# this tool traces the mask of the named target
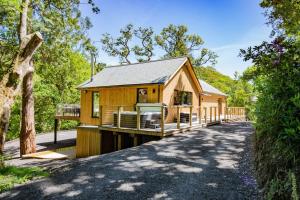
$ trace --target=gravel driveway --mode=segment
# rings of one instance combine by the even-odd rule
[[[108,154],[78,160],[70,166],[48,178],[22,185],[8,192],[0,194],[0,198],[9,199],[118,199],[122,200],[131,199],[233,199],[259,199],[255,180],[252,175],[250,141],[253,130],[250,124],[240,122],[209,127],[191,131],[136,147]]]

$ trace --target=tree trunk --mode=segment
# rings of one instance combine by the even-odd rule
[[[33,66],[32,62],[31,62],[27,74],[24,75],[22,86],[22,121],[20,135],[20,152],[21,156],[27,154],[33,153],[36,152],[35,135],[35,128],[34,111],[34,107],[33,86]]]
[[[26,36],[23,40],[22,45],[20,45],[20,51],[16,56],[13,62],[11,71],[3,77],[3,78],[0,82],[0,154],[3,154],[5,138],[8,128],[11,109],[14,102],[15,98],[19,93],[22,79],[27,72],[34,53],[38,48],[41,44],[43,39],[40,33],[37,32]]]

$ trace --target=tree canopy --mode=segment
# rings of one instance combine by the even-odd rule
[[[101,40],[103,45],[103,49],[108,55],[119,58],[120,62],[131,63],[130,58],[132,55],[140,62],[151,60],[155,54],[155,47],[162,49],[164,53],[161,57],[166,58],[185,56],[190,57],[196,66],[210,65],[212,66],[217,63],[217,56],[215,52],[203,47],[204,42],[200,36],[196,34],[188,34],[188,29],[186,26],[182,25],[177,26],[172,24],[162,29],[160,33],[154,36],[154,32],[151,27],[145,28],[139,26],[136,30],[132,24],[129,24],[120,30],[120,36],[114,38],[108,33],[104,34]],[[133,41],[138,40],[138,44],[134,45]],[[194,58],[194,54],[199,54],[199,55]]]

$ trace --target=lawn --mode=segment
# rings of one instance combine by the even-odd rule
[[[2,166],[4,167],[0,167],[0,192],[2,192],[10,189],[16,184],[21,184],[29,181],[30,180],[38,178],[45,177],[49,176],[49,173],[38,167],[25,167],[7,166]]]

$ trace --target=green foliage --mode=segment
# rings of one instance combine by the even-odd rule
[[[206,48],[202,48],[204,42],[200,36],[196,34],[188,34],[188,29],[186,26],[182,25],[177,26],[172,24],[162,29],[160,33],[153,38],[154,33],[152,27],[146,28],[140,27],[135,30],[133,24],[128,24],[125,28],[120,29],[120,37],[114,38],[108,33],[104,34],[101,40],[103,45],[103,49],[108,55],[119,58],[121,63],[131,63],[130,56],[134,55],[139,62],[150,61],[154,55],[154,45],[159,46],[164,52],[163,57],[168,58],[183,56],[189,56],[192,60],[197,66],[202,66],[208,64],[214,65],[218,62],[216,60],[218,56],[213,52]],[[194,51],[195,52],[199,53],[199,56],[195,58],[193,56]],[[137,41],[136,40],[140,42],[136,45],[132,46],[133,41]]]
[[[132,24],[128,24],[126,27],[120,30],[120,37],[114,38],[108,33],[104,34],[101,40],[103,46],[103,50],[111,56],[115,57],[119,57],[121,63],[125,62],[127,63],[131,63],[129,57],[131,53],[135,53],[134,54],[139,62],[152,60],[151,59],[154,54],[153,51],[153,32],[152,28],[145,28],[139,27],[138,29],[134,29],[134,27]],[[136,45],[132,47],[130,43],[135,36],[141,43],[141,45]]]
[[[203,67],[199,66],[201,67],[195,67],[194,69],[197,76],[199,78],[205,81],[218,89],[226,94],[230,92],[232,85],[233,87],[234,81],[231,77],[224,75],[217,71],[216,70],[215,68],[211,67]]]
[[[181,25],[178,26],[171,24],[170,25],[162,29],[161,33],[160,34],[155,36],[156,43],[166,52],[165,57],[169,57],[188,56],[192,56],[191,53],[194,50],[199,50],[201,45],[203,45],[204,41],[202,39],[199,35],[191,34],[187,34],[188,30],[187,26]]]
[[[228,95],[228,99],[227,100],[228,106],[242,106],[240,107],[246,106],[250,115],[251,111],[251,98],[253,95],[253,90],[251,85],[245,81],[239,78],[235,80],[234,80],[228,76],[224,75],[217,71],[212,67],[195,67],[194,69],[197,76],[199,78],[205,81],[218,89]],[[251,116],[250,119],[253,119],[253,116]]]
[[[83,18],[79,9],[79,1],[75,0],[71,0],[61,1],[57,0],[51,1],[33,0],[29,7],[28,20],[28,26],[29,33],[38,31],[42,33],[44,40],[42,45],[36,53],[34,57],[34,64],[35,70],[34,81],[35,119],[37,132],[48,131],[52,129],[56,106],[59,103],[79,103],[79,93],[76,86],[88,78],[90,73],[90,66],[83,54],[86,52],[96,52],[95,48],[87,37],[86,32],[92,25],[88,18]],[[0,62],[1,66],[0,71],[0,77],[4,75],[11,67],[12,59],[18,48],[17,26],[19,19],[19,12],[16,12],[15,8],[6,5],[0,17],[1,22],[0,29]],[[17,100],[13,108],[10,121],[9,132],[7,136],[8,140],[18,137],[20,125],[20,100]],[[62,128],[76,127],[76,123],[70,122],[63,122]],[[88,2],[96,13],[96,6],[92,1]],[[96,70],[100,70],[101,66],[99,65]]]
[[[196,66],[202,66],[208,63],[214,66],[217,62],[216,60],[218,56],[213,52],[206,48],[202,48],[204,42],[200,36],[195,34],[188,34],[188,28],[183,25],[175,26],[177,25],[170,24],[170,25],[162,29],[159,35],[155,35],[155,40],[158,46],[162,48],[166,52],[164,57],[171,58],[169,57],[189,56],[192,60],[193,64]],[[196,51],[200,53],[198,57],[194,58],[192,53]]]
[[[270,0],[263,0],[260,4],[262,7],[266,9],[265,13],[268,18],[268,20],[269,24],[273,25],[274,31],[282,31],[286,34],[290,36],[294,36],[299,37],[300,35],[300,0],[284,0],[280,1]]]
[[[273,34],[276,38],[271,42],[263,42],[260,46],[250,47],[246,50],[240,50],[245,60],[252,60],[254,66],[247,69],[244,73],[244,78],[252,81],[258,97],[255,109],[256,119],[256,162],[258,174],[261,184],[265,189],[267,199],[298,199],[300,176],[299,172],[300,160],[300,91],[300,56],[299,19],[300,7],[299,0],[283,1],[263,0],[261,5],[267,9],[266,14],[270,23],[274,27]]]
[[[0,167],[0,192],[2,192],[11,188],[16,184],[21,184],[26,182],[35,178],[47,177],[49,174],[40,168],[36,167],[23,167],[7,166],[3,166],[5,167]]]

